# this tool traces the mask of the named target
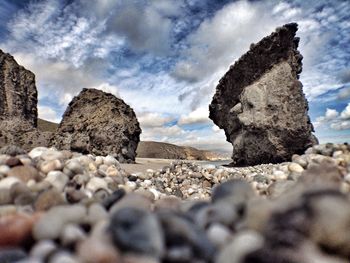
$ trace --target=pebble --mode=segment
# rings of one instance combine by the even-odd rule
[[[243,263],[246,255],[258,249],[263,246],[264,241],[262,236],[255,232],[247,230],[237,234],[231,242],[225,247],[223,249],[218,256],[217,263],[228,263],[237,262],[237,263],[241,262]],[[283,260],[279,262],[284,262]]]
[[[92,225],[93,225],[108,218],[108,213],[104,207],[100,204],[96,203],[93,203],[93,204],[89,206],[86,219],[84,220],[87,222]]]
[[[6,263],[9,262],[9,263],[14,262],[18,262],[23,259],[26,258],[27,255],[25,251],[21,249],[17,248],[9,248],[7,249],[1,249],[0,252],[0,262]]]
[[[294,262],[320,262],[345,263],[350,255],[350,231],[349,227],[350,209],[349,195],[350,189],[350,147],[346,145],[329,144],[310,148],[306,154],[293,156],[292,161],[278,164],[265,164],[248,167],[225,167],[205,166],[187,161],[176,161],[158,171],[150,169],[144,173],[128,174],[123,170],[115,158],[80,154],[43,147],[34,149],[28,155],[24,152],[19,155],[0,155],[0,242],[23,250],[25,259],[18,262],[26,263],[57,262],[153,262],[238,262]],[[15,178],[11,173],[18,167],[30,167],[34,175],[17,173]]]
[[[103,189],[108,191],[108,187],[107,182],[103,179],[98,177],[95,177],[91,178],[86,186],[86,190],[87,189],[93,192],[93,193],[100,189]]]
[[[57,171],[62,170],[63,166],[61,161],[57,159],[53,160],[51,160],[42,162],[39,167],[40,171],[46,174],[50,173],[49,172],[57,170]]]
[[[7,166],[12,168],[13,167],[20,165],[22,165],[21,161],[19,161],[21,160],[15,157],[9,157],[11,158],[7,159],[6,164]]]
[[[50,209],[52,207],[66,203],[65,202],[65,201],[60,191],[59,192],[56,188],[52,188],[52,189],[47,190],[39,194],[34,204],[34,207],[36,211],[42,211]]]
[[[0,205],[3,205],[10,204],[12,201],[10,189],[5,188],[1,188],[3,189],[0,189]]]
[[[5,165],[0,165],[0,176],[2,174],[3,175],[7,174],[9,172],[10,168],[9,166]]]
[[[288,167],[288,168],[290,172],[301,173],[305,170],[304,169],[300,164],[296,163],[291,163]]]
[[[27,165],[19,165],[21,166],[16,166],[10,169],[7,174],[8,177],[14,177],[19,179],[24,182],[28,182],[30,180],[38,181],[40,179],[39,172],[33,166]]]
[[[9,189],[15,184],[21,182],[17,177],[13,177],[9,176],[5,178],[0,180],[0,189]]]
[[[40,218],[40,219],[34,226],[33,231],[33,235],[36,240],[49,239],[54,239],[59,237],[61,231],[65,224],[70,223],[78,223],[83,221],[86,215],[86,208],[81,205],[73,205],[69,206],[57,206],[52,208]]]
[[[0,150],[0,155],[6,155],[13,156],[13,157],[18,155],[25,154],[26,154],[26,151],[19,147],[14,145],[9,145],[2,147]]]
[[[113,241],[117,247],[126,252],[131,252],[138,253],[154,257],[155,258],[160,258],[164,251],[164,245],[162,229],[156,217],[150,212],[135,208],[123,208],[112,214],[109,229]]]
[[[212,243],[218,247],[222,247],[225,245],[231,240],[232,236],[232,235],[229,229],[223,225],[221,224],[212,224],[207,230],[207,235],[209,239]]]
[[[42,157],[40,156],[42,155],[49,150],[47,149],[49,148],[43,147],[37,147],[33,149],[27,154],[33,159],[34,159],[38,157]]]
[[[107,155],[105,158],[104,156],[103,163],[108,166],[114,165],[115,166],[119,166],[119,164],[118,160],[116,160],[113,156]]]
[[[54,253],[50,258],[49,263],[78,263],[78,259],[68,252],[66,251],[61,251]]]
[[[84,168],[80,163],[79,161],[75,159],[70,159],[72,160],[67,161],[64,167],[63,172],[69,176],[70,178],[77,174],[84,174]]]
[[[0,218],[0,247],[18,246],[22,244],[30,238],[32,229],[34,223],[37,218],[37,215],[32,215],[12,214],[14,215],[2,216]]]
[[[75,245],[76,243],[81,241],[85,239],[86,237],[86,235],[83,229],[82,228],[75,224],[68,224],[64,226],[60,235],[60,240],[62,245],[64,246]]]
[[[64,189],[69,180],[68,176],[63,173],[64,172],[56,171],[50,171],[47,175],[45,179],[47,181],[59,191],[62,192]]]
[[[54,251],[55,251],[57,247],[55,243],[51,240],[41,240],[37,242],[31,250],[30,252],[30,256],[39,260],[44,261],[45,258]]]

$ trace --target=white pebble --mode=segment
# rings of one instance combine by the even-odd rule
[[[3,188],[9,189],[11,188],[13,184],[20,182],[21,182],[18,178],[14,177],[7,177],[3,179],[0,182],[0,189]]]
[[[69,180],[68,176],[63,173],[59,171],[52,171],[48,173],[46,178],[44,179],[49,182],[50,182],[51,185],[55,187],[60,191],[64,191],[63,190]]]
[[[41,157],[39,156],[43,155],[47,150],[48,152],[48,148],[44,147],[37,147],[33,149],[27,154],[33,159],[37,157]]]
[[[289,171],[291,172],[302,173],[304,170],[304,168],[300,165],[296,163],[291,163],[288,167]]]
[[[92,177],[86,186],[86,190],[87,189],[93,192],[93,193],[100,189],[104,189],[108,191],[109,190],[108,187],[107,182],[102,178],[97,177]]]
[[[229,229],[223,225],[216,223],[211,225],[207,231],[207,235],[210,241],[219,247],[221,247],[225,245],[231,238],[231,233]]]
[[[108,154],[105,158],[104,156],[104,160],[103,162],[104,164],[109,166],[114,165],[116,166],[119,165],[118,159],[117,161],[113,156],[109,155]]]

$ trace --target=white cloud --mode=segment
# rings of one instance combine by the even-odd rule
[[[209,112],[208,108],[201,107],[193,111],[188,114],[182,115],[179,120],[178,123],[180,125],[197,124],[201,124],[210,122],[209,116]]]
[[[167,127],[165,126],[159,127],[155,127],[143,129],[143,131],[141,135],[141,140],[164,140],[162,141],[168,140],[175,137],[183,136],[187,132],[177,125]]]
[[[256,42],[266,35],[273,31],[278,22],[274,22],[267,11],[262,5],[245,1],[239,1],[227,5],[217,12],[214,17],[208,19],[203,22],[195,33],[191,35],[188,40],[192,46],[184,52],[184,59],[175,65],[174,76],[182,80],[193,81],[200,81],[210,76],[219,71],[223,73],[234,60],[237,59],[247,51],[251,42]]]
[[[88,88],[92,88],[101,90],[107,93],[110,93],[114,95],[119,98],[120,98],[119,91],[118,93],[118,88],[115,86],[108,83],[103,83],[97,86],[88,87]]]
[[[340,122],[333,123],[329,126],[333,129],[336,130],[345,130],[350,129],[350,121],[338,121]]]
[[[345,109],[341,112],[340,117],[343,119],[350,119],[350,104],[349,102]]]
[[[349,122],[350,116],[350,103],[348,103],[348,104],[339,115],[339,112],[334,109],[331,109],[327,108],[324,116],[321,116],[317,117],[315,122],[314,123],[315,128],[328,127],[334,130],[345,130],[350,129],[350,120]]]
[[[38,109],[38,117],[42,119],[57,123],[59,123],[61,118],[59,118],[55,110],[50,107],[46,106],[40,106],[39,104]]]
[[[144,112],[137,114],[138,121],[139,121],[142,128],[146,128],[161,127],[165,124],[170,122],[174,119],[173,118],[168,116],[164,116],[158,113]]]
[[[212,131],[216,132],[217,133],[221,131],[221,130],[218,126],[214,125],[212,127]]]
[[[326,111],[325,118],[328,119],[332,119],[336,118],[339,114],[335,109],[333,109],[327,108]]]
[[[98,61],[93,61],[85,67],[81,68],[76,68],[66,62],[60,61],[52,61],[41,58],[38,58],[31,54],[25,53],[12,53],[18,63],[36,74],[36,82],[38,89],[39,100],[46,99],[52,100],[57,102],[64,108],[70,101],[77,94],[84,88],[101,86],[103,89],[103,81],[93,74],[99,74],[99,67],[104,65]],[[94,67],[97,70],[94,72]]]
[[[327,108],[324,116],[320,116],[316,118],[315,122],[313,124],[315,128],[321,127],[321,126],[330,122],[332,122],[336,120],[336,119],[339,115],[338,111],[337,111],[334,109]]]

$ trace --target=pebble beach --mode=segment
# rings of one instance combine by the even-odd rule
[[[294,155],[291,162],[243,167],[226,167],[207,164],[203,165],[187,161],[174,161],[160,169],[131,173],[124,170],[119,162],[113,156],[94,156],[42,147],[35,148],[28,152],[13,146],[2,147],[0,155],[0,262],[40,263],[109,262],[131,263],[136,262],[211,262],[226,263],[273,262],[324,262],[335,263],[348,262],[350,254],[350,147],[346,144],[325,144],[313,146],[302,155]]]

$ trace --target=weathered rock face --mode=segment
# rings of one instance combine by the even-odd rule
[[[0,119],[5,120],[11,118],[18,118],[30,124],[35,128],[37,124],[37,90],[35,84],[35,75],[18,64],[11,55],[7,54],[0,50]]]
[[[139,141],[139,137],[141,130],[135,114],[132,108],[127,105],[123,100],[117,98],[113,95],[96,89],[83,89],[83,91],[71,101],[65,112],[62,120],[54,137],[50,143],[54,146],[63,149],[98,155],[104,155],[111,154],[116,156],[120,161],[131,160],[135,160],[137,146]]]
[[[302,152],[318,141],[312,133],[313,127],[307,114],[308,104],[303,92],[301,83],[298,79],[302,69],[302,56],[297,49],[299,40],[295,35],[297,30],[297,24],[291,23],[279,28],[273,33],[256,44],[252,44],[250,50],[234,64],[220,81],[210,106],[210,117],[216,125],[225,130],[227,140],[233,144],[233,165],[253,165],[261,163],[288,161],[293,154]]]
[[[10,144],[20,146],[27,150],[28,150],[36,146],[46,146],[51,135],[50,133],[42,133],[37,130],[37,90],[35,84],[35,75],[18,64],[12,56],[0,50],[0,147]]]

